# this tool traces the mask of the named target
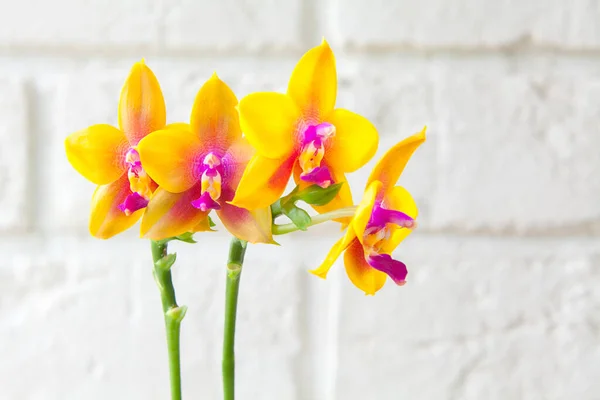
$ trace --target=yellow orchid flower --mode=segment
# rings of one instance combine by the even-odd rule
[[[150,178],[143,167],[136,149],[138,142],[149,133],[165,126],[166,114],[164,98],[159,84],[153,72],[143,61],[135,63],[123,87],[120,98],[118,116],[119,129],[108,124],[97,124],[68,136],[65,141],[66,154],[69,162],[83,176],[98,186],[92,197],[91,214],[89,226],[90,233],[97,238],[107,239],[127,229],[137,222],[157,186]]]
[[[155,132],[141,140],[138,146],[141,161],[148,173],[160,186],[151,198],[141,224],[141,233],[144,237],[157,240],[179,235],[189,231],[209,230],[207,215],[213,208],[225,226],[235,237],[253,243],[273,243],[271,231],[272,218],[270,207],[249,211],[227,203],[233,198],[244,169],[255,151],[242,136],[236,107],[239,101],[229,87],[214,74],[199,90],[192,109],[190,124],[172,124],[169,129]]]
[[[343,238],[335,244],[319,268],[310,272],[320,277],[325,278],[329,270],[338,257],[345,251],[344,258],[345,269],[352,283],[369,295],[375,294],[384,284],[388,275],[397,285],[404,285],[407,274],[406,264],[391,258],[391,253],[411,232],[415,226],[418,210],[413,198],[403,187],[395,185],[412,154],[426,139],[424,130],[400,142],[390,149],[376,165],[368,180],[364,196]]]
[[[249,209],[255,209],[269,206],[280,198],[293,172],[296,182],[303,186],[314,184],[324,187],[346,181],[345,173],[352,172],[363,166],[375,154],[378,143],[378,135],[374,126],[363,117],[344,109],[335,109],[337,89],[337,77],[334,53],[324,39],[322,44],[310,50],[300,59],[291,76],[286,94],[261,92],[248,95],[240,101],[239,110],[242,130],[257,153],[251,160],[242,177],[232,204]],[[319,212],[325,212],[353,204],[349,185],[343,185],[337,196],[327,205],[314,208]]]

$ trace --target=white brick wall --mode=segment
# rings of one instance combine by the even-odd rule
[[[297,57],[326,35],[337,54],[340,79],[338,104],[369,117],[381,131],[379,157],[389,145],[428,124],[429,141],[417,154],[401,180],[421,205],[420,228],[397,252],[410,267],[409,284],[400,289],[388,284],[376,297],[365,297],[349,283],[339,262],[327,282],[305,273],[319,262],[336,239],[334,226],[282,238],[283,247],[251,246],[242,280],[237,357],[239,398],[262,400],[488,400],[600,400],[600,273],[600,29],[600,1],[395,1],[391,0],[189,1],[132,0],[119,2],[39,1],[3,3],[0,29],[0,255],[0,400],[163,399],[168,398],[166,360],[158,294],[151,277],[148,244],[131,232],[108,242],[87,237],[88,202],[94,188],[70,168],[63,154],[63,137],[94,122],[115,123],[119,90],[132,62],[145,56],[164,87],[169,121],[187,120],[196,91],[215,69],[240,97],[255,90],[283,90]],[[221,233],[200,235],[198,245],[175,244],[179,257],[174,273],[180,302],[189,306],[182,336],[185,398],[219,399],[222,316],[227,236]],[[372,163],[350,177],[355,195],[359,196]]]

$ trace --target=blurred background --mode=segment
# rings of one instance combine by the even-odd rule
[[[215,69],[240,97],[258,90],[284,91],[293,66],[303,53],[326,37],[337,56],[339,83],[338,106],[356,111],[373,121],[381,135],[379,154],[361,171],[349,176],[358,200],[371,167],[389,146],[428,125],[428,142],[417,151],[400,182],[415,195],[421,211],[419,229],[395,252],[409,267],[408,284],[400,289],[389,282],[375,297],[368,297],[351,285],[339,261],[326,282],[306,273],[319,264],[340,233],[333,224],[281,238],[282,247],[250,246],[241,284],[237,355],[239,399],[268,400],[439,400],[600,399],[600,14],[600,1],[386,0],[188,0],[58,1],[24,0],[18,3],[3,1],[0,19],[0,400],[168,399],[168,379],[160,299],[151,275],[149,242],[137,239],[135,229],[108,241],[93,240],[86,230],[92,186],[65,161],[63,141],[68,134],[98,122],[116,124],[119,92],[133,62],[144,57],[162,84],[170,122],[187,121],[196,91]],[[199,245],[174,244],[179,257],[174,272],[179,303],[189,306],[182,333],[184,395],[188,399],[220,399],[220,361],[227,233],[221,232],[198,235]]]

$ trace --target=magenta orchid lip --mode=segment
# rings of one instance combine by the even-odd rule
[[[329,123],[320,123],[322,124],[308,126],[304,132],[301,151],[298,160],[301,170],[300,179],[305,182],[315,184],[325,189],[332,184],[335,183],[328,168],[321,165],[325,154],[327,145],[331,138],[335,136],[335,127]]]
[[[143,168],[140,159],[138,151],[131,147],[126,153],[125,158],[125,162],[127,166],[127,173],[130,184],[131,193],[125,198],[124,202],[117,207],[128,216],[137,211],[146,207],[147,207],[152,192],[150,186],[150,179]]]

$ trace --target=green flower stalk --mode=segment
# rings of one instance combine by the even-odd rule
[[[172,281],[171,268],[174,263],[176,258],[175,254],[167,254],[167,245],[168,241],[151,241],[151,246],[154,265],[153,275],[160,292],[165,324],[169,364],[171,392],[171,400],[182,400],[181,387],[180,350],[180,327],[187,310],[187,306],[178,306]]]
[[[234,348],[235,340],[236,318],[239,288],[242,269],[247,243],[234,237],[231,241],[227,266],[227,271],[226,294],[223,350],[222,369],[224,400],[234,400],[235,396],[235,353]]]

